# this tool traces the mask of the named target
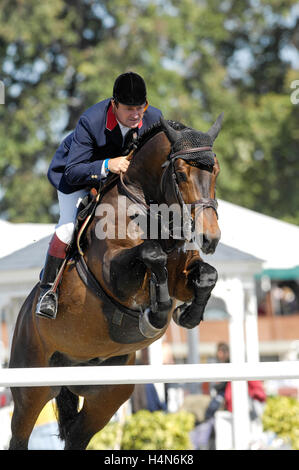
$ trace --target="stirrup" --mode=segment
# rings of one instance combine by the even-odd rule
[[[47,318],[51,319],[55,319],[57,315],[58,305],[58,296],[57,292],[50,289],[40,296],[36,308],[36,315]],[[51,310],[50,308],[46,309],[46,305],[43,307],[44,311],[41,310],[42,305],[43,301],[47,302],[46,296],[50,299],[52,298],[52,303],[54,308]]]

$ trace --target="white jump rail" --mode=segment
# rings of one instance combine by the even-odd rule
[[[279,379],[299,379],[299,361],[283,361],[281,362],[239,363],[217,364],[202,364],[150,365],[118,366],[61,367],[31,368],[0,369],[0,386],[7,387],[24,387],[74,385],[90,385],[160,383],[181,383],[204,382],[239,381]]]

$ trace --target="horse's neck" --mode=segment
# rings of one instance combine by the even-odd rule
[[[171,144],[163,131],[153,137],[134,155],[126,175],[130,184],[139,188],[147,198],[160,202],[162,196],[160,192],[160,182],[162,174],[162,170],[161,166],[165,161],[171,149]]]

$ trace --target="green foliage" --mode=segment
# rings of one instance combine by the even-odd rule
[[[292,15],[291,7],[297,4],[296,0],[225,1],[169,0],[53,0],[49,3],[26,0],[2,0],[0,12],[0,79],[5,83],[5,105],[0,105],[0,213],[12,221],[54,222],[57,215],[53,209],[57,197],[46,177],[46,169],[61,139],[74,128],[81,113],[96,102],[110,96],[115,77],[126,70],[134,70],[146,78],[150,103],[162,109],[164,116],[205,131],[223,110],[225,114],[223,129],[215,145],[221,168],[217,191],[218,197],[291,222],[299,223],[299,195],[297,189],[299,170],[298,148],[299,144],[298,114],[299,106],[291,103],[291,83],[298,78],[298,70],[293,69],[283,53],[289,48],[298,49],[299,23]],[[16,198],[16,189],[22,187],[22,197]],[[45,198],[40,197],[40,186],[45,190]]]
[[[265,431],[273,431],[280,437],[290,442],[294,450],[299,450],[299,401],[291,397],[275,396],[267,399],[266,405],[263,416],[263,426]]]
[[[117,422],[111,422],[101,431],[94,436],[90,442],[88,448],[90,450],[104,450],[113,449],[120,435],[121,439],[120,450],[185,450],[192,449],[192,445],[189,438],[189,432],[194,428],[194,418],[192,414],[184,412],[180,412],[168,414],[158,411],[152,413],[146,410],[141,410],[135,414],[128,416],[123,426]]]

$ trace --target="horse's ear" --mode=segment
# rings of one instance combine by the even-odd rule
[[[224,113],[222,112],[218,117],[214,124],[212,126],[207,133],[212,138],[213,142],[217,137],[221,129],[222,125],[223,117],[224,117]]]
[[[171,144],[173,144],[178,140],[179,136],[179,132],[178,132],[169,125],[165,119],[161,117],[160,120],[162,126]]]

